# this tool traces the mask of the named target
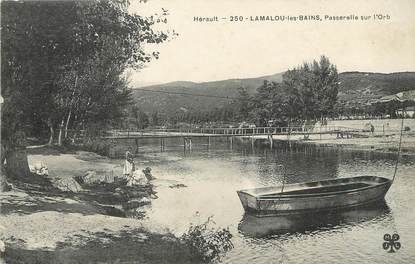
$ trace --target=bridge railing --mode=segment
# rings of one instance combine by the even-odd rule
[[[286,127],[261,127],[239,128],[207,128],[209,127],[201,128],[180,128],[158,129],[125,130],[113,130],[107,131],[107,135],[112,136],[122,136],[126,137],[135,136],[158,135],[175,135],[173,134],[182,135],[239,135],[237,136],[246,135],[259,135],[282,134],[301,134],[308,133],[353,132],[368,132],[361,129],[351,128],[339,126],[322,126],[318,127],[310,126],[288,126]]]
[[[77,140],[89,136],[113,138],[121,137],[124,138],[136,137],[172,135],[175,136],[200,136],[219,135],[240,136],[280,134],[307,134],[312,133],[316,134],[333,133],[354,133],[366,135],[388,135],[400,133],[400,129],[381,129],[377,128],[373,134],[369,128],[362,129],[339,126],[287,126],[285,127],[270,127],[232,128],[210,128],[206,127],[202,128],[180,128],[158,129],[129,129],[101,131],[97,134],[89,135],[91,134],[84,130],[76,130],[68,129],[65,133],[70,139]],[[404,133],[409,133],[409,131]]]

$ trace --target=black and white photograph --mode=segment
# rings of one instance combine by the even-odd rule
[[[357,263],[372,264],[415,263],[415,0],[370,0],[358,1],[336,0],[226,0],[0,0],[1,98],[0,263],[72,264],[82,263],[198,264],[211,263],[238,264]]]

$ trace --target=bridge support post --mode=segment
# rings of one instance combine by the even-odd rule
[[[287,133],[287,139],[290,152],[292,149],[291,139],[290,136],[290,132]]]
[[[135,154],[137,154],[139,151],[139,142],[138,138],[135,138],[135,146],[136,146],[135,150]]]
[[[160,148],[161,152],[164,152],[165,148],[165,143],[164,138],[160,138]]]
[[[109,157],[112,158],[116,156],[115,153],[115,149],[114,151],[115,147],[114,146],[116,145],[116,141],[115,139],[111,139],[110,141],[108,153]]]
[[[191,150],[192,148],[192,140],[193,139],[184,137],[184,148],[185,152],[187,148],[188,149]]]
[[[230,149],[233,150],[233,136],[232,136],[229,138],[230,142]]]
[[[272,134],[269,134],[268,137],[270,145],[270,148],[272,151],[273,147],[273,138]]]

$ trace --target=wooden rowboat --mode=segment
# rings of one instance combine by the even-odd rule
[[[333,179],[309,182],[290,184],[286,184],[282,186],[264,187],[237,191],[240,200],[246,212],[258,216],[296,214],[353,207],[364,205],[383,200],[386,193],[390,187],[393,181],[386,178],[374,176],[357,176],[357,177]]]

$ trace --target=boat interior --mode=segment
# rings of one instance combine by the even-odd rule
[[[273,194],[261,195],[258,197],[263,198],[271,197],[276,195],[280,196],[281,195],[291,195],[308,194],[323,193],[334,192],[338,192],[356,189],[358,189],[371,186],[370,184],[362,183],[349,183],[351,184],[346,184],[327,186],[321,186],[308,188],[304,189],[285,191],[283,193],[279,192]]]

